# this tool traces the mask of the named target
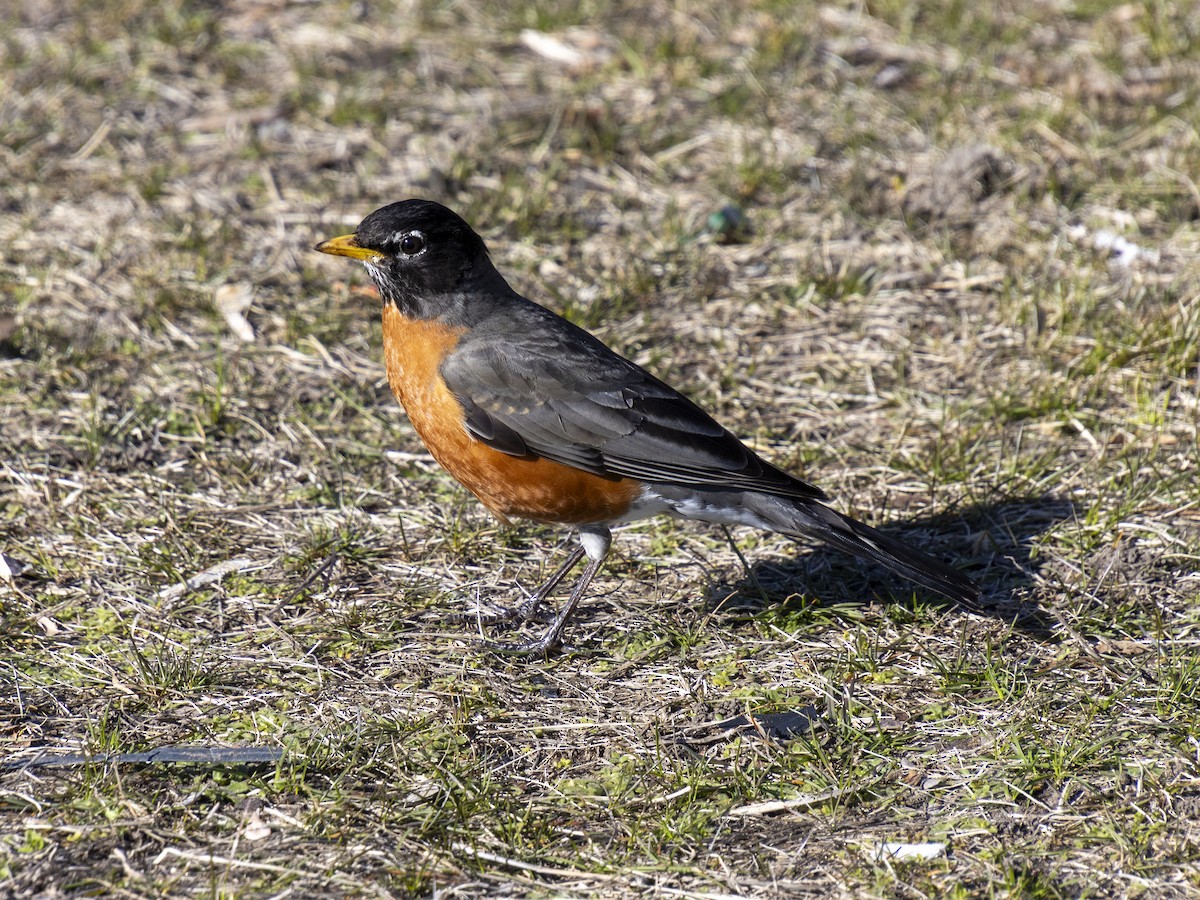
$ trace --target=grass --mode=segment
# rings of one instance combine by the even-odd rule
[[[379,4],[207,5],[111,1],[0,13],[0,551],[14,577],[0,579],[0,726],[7,762],[72,755],[69,765],[0,768],[0,893],[10,896],[738,895],[742,896],[1175,897],[1198,896],[1197,656],[1200,297],[1196,60],[1200,21],[1189,3],[965,4],[715,4]],[[396,408],[382,375],[379,322],[362,273],[310,251],[381,204],[414,194],[445,201],[475,223],[513,283],[693,395],[770,458],[826,488],[840,507],[966,568],[986,586],[981,610],[958,610],[834,554],[766,536],[657,520],[625,527],[560,656],[533,664],[487,653],[476,624],[446,615],[514,603],[561,559],[567,536],[539,525],[502,529],[436,467]],[[174,746],[275,749],[275,762],[121,762],[120,755]],[[573,71],[522,44],[526,27],[579,43],[587,61]],[[217,297],[247,297],[252,341],[235,337]],[[733,203],[750,226],[722,242],[708,222]],[[943,844],[930,859],[888,858],[884,844]],[[1137,247],[1131,258],[1113,255],[1114,236]]]

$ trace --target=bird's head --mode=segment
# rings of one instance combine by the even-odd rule
[[[461,217],[441,204],[429,200],[410,199],[385,206],[369,214],[354,233],[326,240],[314,248],[320,252],[348,257],[363,262],[385,301],[395,303],[403,310],[413,312],[413,307],[468,290],[473,283],[497,277],[484,242]]]

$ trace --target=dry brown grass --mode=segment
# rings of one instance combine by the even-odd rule
[[[11,577],[0,577],[1,892],[8,896],[556,895],[1167,897],[1200,894],[1197,663],[1200,169],[1199,18],[1190,3],[952,5],[727,3],[474,5],[247,2],[181,5],[112,1],[25,5],[0,12],[0,544]],[[361,276],[309,250],[381,204],[412,195],[443,200],[476,224],[516,287],[574,318],[691,394],[772,458],[826,487],[844,509],[957,561],[987,585],[984,609],[968,612],[914,597],[884,574],[762,534],[737,534],[749,571],[720,533],[666,521],[629,526],[572,631],[574,650],[542,664],[497,659],[445,612],[513,602],[563,550],[564,535],[535,526],[502,531],[426,457],[382,381],[378,324]],[[273,748],[276,762],[150,761],[129,754],[172,748]],[[727,245],[704,233],[710,214],[730,202],[745,210],[753,233]],[[581,63],[557,63],[528,45],[527,28],[581,48]],[[932,861],[883,859],[884,842],[945,844]]]

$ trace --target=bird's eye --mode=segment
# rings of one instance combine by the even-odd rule
[[[426,245],[424,237],[418,232],[411,232],[406,234],[400,239],[399,246],[402,253],[409,256],[417,255],[425,249]]]

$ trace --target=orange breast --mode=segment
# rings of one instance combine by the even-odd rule
[[[619,518],[630,508],[642,485],[634,479],[602,477],[543,458],[519,458],[502,453],[471,437],[465,427],[462,407],[443,382],[438,369],[464,332],[440,322],[406,318],[392,303],[383,304],[383,329],[385,360],[389,384],[433,457],[458,481],[473,492],[487,508],[504,521],[513,516],[566,524],[602,523]]]

